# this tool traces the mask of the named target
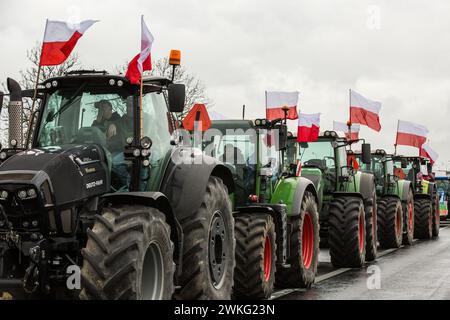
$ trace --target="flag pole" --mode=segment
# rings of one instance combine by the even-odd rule
[[[41,51],[38,66],[37,74],[36,78],[34,91],[30,113],[30,117],[28,127],[27,137],[25,143],[26,143],[26,147],[28,147],[31,136],[32,128],[31,128],[33,120],[33,115],[37,97],[38,86],[42,68],[41,64],[42,58],[43,46],[45,41],[45,37],[47,30],[48,24],[48,20],[47,18],[44,33],[43,41],[41,47]]]
[[[394,151],[394,155],[397,155],[397,149],[398,137],[399,121],[398,119],[397,128],[396,137],[396,141],[394,145],[395,149]]]
[[[143,138],[143,71],[141,75],[140,88],[140,138]]]
[[[348,138],[350,141],[351,137],[351,125],[352,127],[351,118],[351,89],[349,89],[349,121],[347,122],[348,128]],[[350,145],[350,151],[351,149],[351,143]]]

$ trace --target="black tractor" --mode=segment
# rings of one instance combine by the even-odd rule
[[[176,130],[177,114],[184,110],[185,86],[164,78],[144,77],[142,86],[132,84],[123,76],[110,75],[105,72],[78,71],[40,83],[37,93],[39,108],[32,118],[33,133],[25,144],[13,129],[10,146],[0,152],[0,292],[19,286],[28,294],[51,296],[61,293],[85,299],[230,299],[233,284],[235,240],[231,201],[234,186],[231,173],[224,165],[194,149],[183,145]],[[11,100],[9,109],[20,108],[23,92],[15,81],[8,79]]]

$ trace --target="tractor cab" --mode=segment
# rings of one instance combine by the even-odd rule
[[[244,204],[249,202],[264,202],[271,198],[276,181],[280,178],[283,173],[283,157],[280,151],[285,149],[285,143],[281,141],[285,135],[277,133],[286,132],[283,125],[278,121],[271,121],[264,119],[258,119],[254,121],[248,120],[218,120],[212,122],[211,129],[217,131],[212,140],[204,142],[204,149],[209,151],[213,157],[222,162],[232,171],[235,178],[236,184],[235,201],[239,204]]]
[[[431,164],[428,158],[417,156],[410,157],[408,156],[394,156],[394,171],[395,175],[399,178],[408,180],[412,182],[416,193],[421,193],[428,194],[428,190],[429,182],[433,181],[432,168]]]
[[[32,157],[36,159],[42,155],[66,154],[75,157],[81,167],[86,166],[86,170],[95,170],[87,164],[100,159],[105,159],[106,180],[102,182],[106,185],[107,191],[145,191],[158,187],[154,183],[162,173],[167,155],[171,148],[171,137],[176,119],[170,111],[179,111],[184,101],[184,86],[173,84],[168,79],[153,77],[143,78],[142,105],[140,99],[139,86],[133,85],[124,77],[110,75],[105,72],[85,71],[76,71],[61,77],[51,78],[42,83],[38,92],[41,101],[40,108],[34,116],[34,130],[30,145],[31,150],[24,153],[21,158]]]

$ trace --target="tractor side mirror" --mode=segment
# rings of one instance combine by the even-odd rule
[[[183,112],[185,105],[185,97],[186,93],[185,86],[184,84],[170,84],[168,87],[168,95],[169,111],[178,113]]]
[[[365,143],[363,144],[362,145],[362,154],[361,159],[362,163],[370,165],[371,163],[371,148],[370,144]]]
[[[275,148],[276,146],[276,151],[286,150],[287,148],[288,129],[286,125],[283,124],[274,128],[278,130],[278,140],[276,143]]]

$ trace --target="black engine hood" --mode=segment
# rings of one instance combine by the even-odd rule
[[[108,192],[110,187],[110,182],[105,152],[100,146],[94,144],[92,145],[72,145],[61,147],[54,147],[34,149],[24,151],[13,156],[0,165],[0,185],[32,183],[39,188],[44,179],[49,180],[54,196],[54,205],[61,205],[80,200],[94,195]],[[33,177],[30,179],[23,177]]]

